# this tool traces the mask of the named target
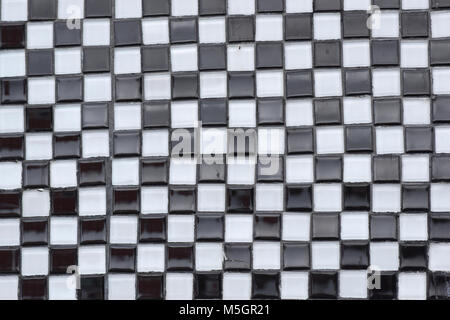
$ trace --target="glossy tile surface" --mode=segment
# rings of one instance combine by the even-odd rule
[[[23,136],[2,136],[0,139],[0,158],[6,160],[11,159],[23,159],[24,155],[24,141]]]
[[[86,218],[81,221],[80,228],[80,242],[84,244],[105,243],[106,241],[106,220],[102,218]]]
[[[53,52],[50,50],[30,50],[28,53],[28,67],[27,74],[30,76],[36,76],[49,75],[53,74]]]
[[[450,276],[450,139],[450,31],[450,1],[444,0],[37,0],[0,0],[0,299],[45,300],[61,299],[100,300],[384,299],[447,299]],[[76,269],[80,278],[78,290],[64,285]],[[366,287],[373,270],[378,271],[379,288]]]
[[[157,216],[153,217],[147,217],[140,219],[140,225],[139,242],[154,242],[165,241],[167,236],[166,231],[166,218],[162,216]]]
[[[75,29],[77,28],[72,29],[68,28],[66,23],[63,21],[56,21],[54,25],[54,33],[55,33],[54,37],[55,47],[62,46],[76,46],[81,44],[81,33],[80,29]]]
[[[50,198],[51,198],[53,214],[59,215],[73,215],[77,213],[77,208],[78,196],[76,190],[72,189],[67,190],[55,190],[51,193]]]
[[[169,194],[169,198],[170,206],[169,210],[173,213],[190,213],[194,212],[196,204],[195,191],[193,188],[187,187],[172,187]]]

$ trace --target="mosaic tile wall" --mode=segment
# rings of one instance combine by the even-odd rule
[[[450,286],[450,0],[266,0],[0,0],[0,299],[314,299],[318,298],[359,299],[422,299],[449,298]],[[375,288],[368,287],[368,277],[375,276]]]

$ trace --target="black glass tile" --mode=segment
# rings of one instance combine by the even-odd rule
[[[370,218],[370,238],[372,241],[377,240],[386,240],[397,241],[397,216],[390,214],[372,214]]]
[[[314,11],[339,11],[342,9],[342,5],[341,0],[317,0],[313,2],[314,6]]]
[[[312,14],[287,14],[284,19],[285,35],[285,40],[308,40],[312,38]]]
[[[0,274],[7,273],[18,273],[20,269],[20,249],[18,248],[0,248]]]
[[[313,129],[309,128],[300,128],[296,129],[287,129],[287,154],[294,154],[313,153],[314,151],[313,133]]]
[[[406,38],[407,37],[428,37],[429,23],[429,16],[427,11],[419,11],[417,12],[402,12],[401,17],[401,25],[402,37]]]
[[[108,103],[91,103],[89,104],[84,104],[82,110],[82,125],[83,129],[100,128],[108,128]]]
[[[284,102],[282,98],[264,98],[258,100],[258,110],[257,114],[258,120],[258,124],[261,125],[284,124]]]
[[[0,217],[15,216],[19,216],[21,211],[21,200],[22,196],[20,191],[3,191],[1,192],[0,193]]]
[[[373,152],[373,141],[372,126],[349,126],[351,127],[346,127],[345,132],[345,138],[346,142],[345,146],[346,152],[359,152],[357,153],[366,152]]]
[[[280,274],[273,272],[254,272],[252,275],[252,299],[280,299]]]
[[[310,212],[312,209],[312,185],[301,185],[299,186],[286,186],[286,197],[285,202],[286,200],[286,211],[303,211]]]
[[[432,8],[449,8],[450,6],[450,1],[448,0],[432,0],[431,3]]]
[[[225,54],[226,49],[224,45],[200,45],[198,51],[199,49],[199,70],[203,71],[206,70],[218,70],[226,68],[226,52]]]
[[[283,270],[301,270],[310,268],[310,245],[307,243],[283,243]]]
[[[314,42],[314,67],[341,67],[341,42],[336,40],[337,41],[326,41]]]
[[[430,94],[431,87],[430,78],[430,74],[429,70],[402,70],[403,88],[403,95],[407,96],[428,95]]]
[[[283,68],[283,48],[282,43],[256,43],[256,68]]]
[[[284,1],[282,0],[258,0],[257,3],[257,10],[259,13],[268,12],[283,12],[284,8]]]
[[[143,15],[146,16],[170,15],[170,0],[144,0],[143,3]]]
[[[0,49],[16,49],[25,47],[25,23],[14,23],[12,24],[5,24],[0,26]]]
[[[56,98],[57,102],[81,102],[83,99],[83,76],[71,76],[69,77],[58,77],[56,80]]]
[[[199,14],[202,15],[217,15],[219,14],[224,15],[226,12],[226,0],[200,0],[199,3]]]
[[[13,79],[12,77],[8,79],[2,79],[0,83],[1,83],[1,104],[19,104],[27,102],[27,80],[20,78]]]
[[[114,195],[113,210],[115,214],[120,213],[138,213],[140,208],[140,190],[137,188],[115,188],[114,191]]]
[[[434,123],[449,123],[450,121],[450,97],[444,96],[438,96],[433,100],[432,111],[432,119]]]
[[[80,244],[101,244],[106,243],[107,239],[106,224],[106,218],[89,217],[87,218],[82,218],[80,221]]]
[[[0,136],[0,160],[20,160],[24,158],[24,136],[13,136],[7,135],[9,136]]]
[[[371,82],[371,73],[369,69],[346,69],[345,72],[345,95],[360,95],[371,94],[372,85]]]
[[[429,236],[430,240],[444,241],[448,241],[450,238],[450,218],[447,213],[441,213],[437,214],[435,213],[431,215],[430,222],[429,231],[430,229],[430,234]]]
[[[164,283],[164,276],[161,274],[153,274],[149,275],[137,275],[137,294],[136,298],[139,300],[159,300],[163,299],[165,290]]]
[[[228,74],[228,94],[229,98],[255,98],[255,74],[252,72],[233,72]]]
[[[369,265],[369,243],[361,241],[351,241],[347,242],[341,242],[341,269],[367,269]]]
[[[429,185],[426,184],[422,185],[411,184],[413,185],[402,185],[402,205],[403,211],[409,212],[412,211],[421,211],[419,212],[427,211],[429,207]]]
[[[245,270],[249,270],[251,267],[251,244],[242,244],[234,243],[232,244],[225,244],[224,249],[224,254],[225,258],[224,263],[224,269],[230,271]]]
[[[266,98],[258,100],[258,124],[284,124],[284,102],[282,98]]]
[[[49,75],[53,74],[53,50],[49,49],[42,50],[27,50],[27,75],[32,76],[38,76]]]
[[[111,64],[110,63],[110,48],[105,46],[106,47],[83,47],[83,73],[100,72],[109,72]]]
[[[224,219],[223,215],[215,214],[205,214],[201,215],[196,215],[196,241],[224,241]]]
[[[317,156],[315,159],[315,176],[317,182],[331,182],[342,181],[342,158],[339,156]]]
[[[443,299],[448,300],[450,297],[449,289],[450,285],[450,274],[442,272],[431,272],[428,276],[428,299],[435,300],[439,299]]]
[[[344,12],[342,16],[343,24],[343,34],[344,38],[351,38],[366,37],[368,38],[370,34],[370,30],[367,26],[367,22],[369,18],[368,14],[365,12],[360,12],[356,11],[354,12]]]
[[[78,257],[77,252],[78,252],[77,248],[50,248],[50,274],[67,274],[69,266],[73,266],[78,264]]]
[[[89,161],[91,160],[85,161],[87,160],[78,162],[78,168],[79,182],[80,186],[84,186],[103,185],[106,183],[106,166],[105,161],[101,160],[97,160]]]
[[[375,288],[369,291],[369,298],[376,300],[391,300],[396,299],[397,295],[397,272],[381,272],[380,277],[379,289]]]
[[[391,125],[397,124],[395,125],[401,124],[401,99],[374,99],[373,104],[374,123],[378,125]]]
[[[290,71],[286,73],[286,98],[303,97],[308,97],[313,95],[313,82],[312,71]]]
[[[315,299],[336,299],[338,294],[338,273],[336,272],[315,271],[310,273],[310,298]]]
[[[165,127],[169,126],[170,122],[170,107],[169,102],[152,102],[150,103],[145,103],[143,106],[143,124],[144,128],[161,127]]]
[[[194,213],[196,208],[196,193],[194,187],[171,187],[169,191],[169,209],[171,213]]]
[[[433,141],[432,143],[433,135],[432,128],[426,127],[405,127],[405,148],[406,152],[433,152]]]
[[[372,2],[375,6],[376,5],[382,9],[399,9],[400,7],[400,0],[372,0]]]
[[[207,126],[227,126],[227,101],[224,99],[207,99],[200,101],[200,121],[202,121],[202,125]]]
[[[180,135],[179,132],[172,132],[169,147],[171,151],[173,157],[182,157],[188,155],[194,156],[192,155],[196,153],[195,144],[195,136],[193,128],[189,128],[184,132]],[[188,145],[190,147],[184,147]]]
[[[56,47],[67,46],[81,46],[81,28],[69,28],[66,20],[62,20],[54,22],[54,42]]]
[[[369,210],[370,208],[371,193],[370,192],[370,184],[361,183],[359,184],[348,184],[344,185],[344,210]]]
[[[256,214],[254,222],[254,240],[280,240],[281,234],[281,218],[279,214]]]
[[[86,0],[85,3],[85,16],[86,18],[107,17],[111,17],[112,15],[112,0]]]
[[[29,20],[51,20],[56,19],[56,10],[57,0],[32,0],[28,2],[28,8]]]
[[[169,46],[149,46],[142,48],[142,68],[143,72],[164,71],[169,71]]]
[[[232,213],[249,213],[253,212],[254,206],[254,189],[251,187],[227,187],[227,212]]]
[[[141,30],[141,21],[137,19],[131,20],[118,20],[114,22],[114,46],[140,45],[142,41]]]
[[[256,139],[256,132],[252,130],[243,131],[241,130],[228,130],[227,134],[228,144],[228,155],[233,156],[244,156],[255,155],[257,151],[257,144],[255,143]]]
[[[77,213],[78,193],[76,189],[66,189],[62,190],[51,190],[51,199],[52,215],[74,215]]]
[[[21,222],[21,241],[22,245],[34,245],[32,246],[41,245],[48,245],[48,230],[49,230],[47,218],[41,219],[23,220]]]
[[[399,40],[372,40],[371,45],[372,66],[381,66],[385,65],[394,66],[398,66],[400,61],[399,56]]]
[[[108,270],[111,272],[136,272],[136,247],[111,246],[109,249],[109,265]]]
[[[199,91],[198,74],[194,73],[188,73],[184,74],[172,74],[172,99],[195,99],[199,97]]]
[[[81,156],[80,146],[81,138],[79,134],[54,134],[54,156],[56,159],[65,158],[77,158]]]
[[[49,163],[45,161],[25,162],[23,165],[23,187],[32,188],[44,188],[49,187]]]
[[[432,157],[431,174],[432,181],[449,181],[450,179],[450,156],[448,155],[437,155]]]
[[[53,124],[53,112],[51,106],[46,106],[40,107],[26,107],[26,130],[30,132],[31,131],[48,131],[52,130]]]
[[[148,184],[151,185],[168,184],[168,163],[167,159],[146,159],[142,160],[141,175],[141,183],[144,185]]]
[[[236,16],[234,17],[229,17],[227,25],[228,35],[228,42],[239,42],[254,41],[255,38],[254,17],[250,16]]]
[[[427,244],[425,243],[400,243],[399,255],[400,265],[400,270],[405,271],[413,271],[426,270],[428,265],[428,261]]]
[[[434,66],[441,65],[446,65],[450,64],[450,40],[444,39],[434,39],[430,41],[430,64]]]
[[[218,163],[210,163],[203,161],[200,165],[199,163],[198,178],[199,183],[208,182],[224,182],[225,180],[225,161],[223,160],[218,160],[222,162]]]
[[[38,278],[20,278],[20,300],[46,300],[48,293],[47,277],[40,277]]]
[[[167,228],[166,217],[157,215],[150,215],[152,216],[140,217],[139,242],[160,242],[165,241],[167,237],[166,228]]]
[[[312,236],[313,240],[334,240],[339,239],[339,215],[336,213],[319,213],[315,214],[312,214]]]
[[[185,245],[167,245],[167,271],[186,271],[193,270],[194,266],[194,253],[193,246]]]
[[[333,99],[318,99],[314,101],[314,120],[316,125],[324,125],[339,124],[342,122],[341,107],[341,99],[331,98]]]
[[[258,157],[257,170],[257,178],[258,182],[284,182],[284,161],[283,157],[277,156],[262,157]]]
[[[170,23],[170,35],[171,43],[184,43],[197,42],[197,18],[171,18]]]
[[[221,299],[222,295],[222,273],[199,273],[195,274],[194,281],[194,299]]]
[[[380,156],[373,156],[373,170],[374,178],[373,178],[375,182],[398,182],[400,179],[400,159],[398,156],[388,155],[384,155]]]
[[[116,132],[113,137],[114,141],[114,157],[129,156],[139,156],[140,154],[141,139],[140,138],[140,132]]]
[[[105,300],[105,280],[104,276],[96,275],[94,276],[81,276],[80,282],[81,288],[78,293],[78,299],[83,300]]]

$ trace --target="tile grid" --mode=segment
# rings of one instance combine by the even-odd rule
[[[306,131],[305,130],[298,132],[293,132],[294,135],[295,133],[302,134],[298,137],[300,138],[306,138],[302,135],[307,134],[306,139],[312,138],[311,139],[311,145],[309,146],[300,146],[300,150],[293,151],[293,153],[302,153],[306,152],[307,153],[312,152],[315,156],[317,153],[317,141],[315,145],[314,146],[313,137],[314,133],[313,133],[313,129],[317,129],[315,130],[316,132],[319,127],[312,126],[311,125],[310,130]],[[326,221],[325,225],[336,224],[337,229],[332,232],[337,232],[335,236],[331,236],[332,239],[337,239],[338,243],[342,244],[341,240],[339,236],[341,230],[339,230],[340,226],[339,219],[339,214],[325,214],[319,213],[319,215],[313,214],[313,220],[312,220],[314,224],[316,223],[315,216],[317,215],[317,224],[320,225],[320,219],[324,219],[324,217],[319,217],[320,214],[321,216],[330,215],[326,217],[330,219],[330,221]],[[314,280],[316,275],[317,275],[317,281],[318,287],[320,287],[319,282],[327,280],[327,275],[330,275],[334,277],[334,278],[333,282],[336,286],[338,282],[337,277],[337,272],[333,271],[333,273],[332,274],[323,272],[318,274],[316,270],[312,274]],[[258,283],[258,279],[260,281],[269,281],[270,284],[274,285],[269,295],[270,296],[272,296],[275,292],[279,291],[278,290],[274,284],[274,280],[279,281],[279,276],[277,272],[275,277],[270,277],[270,279],[265,279],[261,278],[257,279],[258,273],[258,272],[254,273],[256,274],[255,278],[253,279],[254,285]],[[107,191],[108,189],[107,196],[108,194],[106,203],[108,207],[106,211],[107,212],[112,212],[113,201],[112,200],[112,188],[117,189],[117,187],[112,187],[112,182],[110,181],[106,181]],[[114,117],[110,111],[109,113],[109,122],[108,120],[109,126],[109,134],[109,140],[115,142],[114,133],[115,135],[116,131],[113,126],[114,126]],[[213,284],[213,286],[220,282],[221,281],[217,279],[219,278],[211,277],[212,278],[205,277],[203,280],[206,286],[208,283],[206,282],[211,281]],[[393,272],[387,272],[386,275],[386,281],[395,281],[393,280],[396,276],[396,272],[392,273]],[[332,297],[333,296],[332,292],[331,294],[327,293],[317,293],[316,292],[315,297],[328,297],[328,296]],[[117,97],[116,94],[116,87],[115,87],[113,82],[111,80],[111,89],[112,97]],[[106,232],[105,235],[107,238],[106,244],[107,252],[109,252],[110,246],[109,232]],[[287,130],[287,143],[286,145],[288,149],[288,154],[290,154],[289,146],[290,148],[289,139],[289,129],[285,129]],[[344,81],[344,72],[342,69],[341,73],[342,83],[342,88],[347,88],[347,87]],[[113,149],[113,145],[112,143],[108,146],[109,150],[109,154],[115,154],[115,150]],[[113,27],[113,23],[110,24],[111,31],[111,35],[110,38],[112,44],[113,42],[113,30],[112,32]],[[289,205],[289,201],[290,189],[285,190],[288,194],[287,202],[283,205]],[[309,192],[311,198],[312,198],[312,184],[310,188],[308,184],[308,189],[304,189]],[[114,57],[113,50],[110,50],[110,57],[111,61],[114,61]],[[110,262],[110,255],[107,254],[105,255],[107,260],[106,262],[108,266]],[[343,199],[342,196],[340,200],[344,202],[340,205],[344,208],[345,208],[345,195]],[[111,74],[114,74],[115,68],[114,70],[114,65],[111,65]],[[341,173],[341,177],[344,173],[344,169],[342,165],[340,169]],[[193,192],[194,198],[197,198],[198,194],[197,195],[195,188]],[[313,202],[312,199],[310,199],[311,204],[310,205],[311,208],[306,211],[312,211],[312,206]],[[28,114],[28,110],[32,110],[34,108],[30,108],[27,104],[26,108],[27,112],[27,116]],[[362,189],[361,192],[366,192],[368,191],[370,195],[370,189]],[[254,89],[257,85],[256,83],[255,85],[255,81],[254,77],[252,81],[253,85]],[[307,95],[309,96],[313,96],[313,87],[311,87],[311,93]],[[304,140],[302,139],[296,139],[293,142],[293,143]],[[143,110],[140,117],[144,118],[145,117],[144,112]],[[313,235],[314,233],[314,226],[310,226],[312,227],[311,232]],[[140,219],[141,218],[148,215],[139,214]],[[208,291],[207,289],[203,289],[199,291],[204,291],[203,294]],[[280,223],[279,218],[280,220],[279,214],[277,214],[278,218],[278,226]],[[278,229],[278,236],[274,237],[276,238],[281,236],[279,236],[280,232],[280,229]],[[404,83],[402,83],[401,88],[402,88],[406,87]],[[400,96],[402,100],[403,98],[403,94],[399,94],[398,96]],[[336,124],[340,124],[342,120],[338,120]],[[273,297],[279,296],[280,293],[278,292]],[[313,293],[314,293],[312,288],[310,288],[311,295]],[[169,74],[172,74],[172,70],[170,68],[169,70]],[[308,128],[309,127],[302,126],[300,127],[304,129]],[[108,282],[106,280],[105,282],[105,286],[108,286]],[[265,293],[259,293],[263,295],[260,297],[265,297]],[[377,143],[372,143],[370,147],[372,147]],[[142,185],[142,181],[139,181],[138,185]],[[367,92],[364,93],[366,94],[371,94],[371,91]],[[427,149],[426,153],[427,152],[433,151],[433,150]],[[288,207],[289,208],[284,208],[288,211],[292,209]],[[317,240],[318,239],[322,239],[322,236],[318,236]],[[364,250],[366,250],[366,255],[367,253],[367,243],[366,246]],[[364,206],[368,206],[369,204],[364,203],[363,207]],[[429,59],[431,59],[431,54],[430,52],[428,60]],[[340,104],[338,107],[340,110],[342,107]],[[376,138],[376,134],[373,138],[374,142]],[[263,274],[269,274],[266,270]],[[254,293],[254,297],[258,297],[258,295]],[[428,97],[431,93],[432,92],[428,89],[429,92]],[[255,175],[254,180],[255,178],[257,182],[257,175]],[[144,86],[144,97],[145,95],[145,84]],[[365,210],[368,210],[369,208],[364,207]],[[341,61],[340,66],[344,65]],[[313,179],[313,181],[318,181],[316,176],[316,180]],[[427,204],[427,209],[430,205],[431,204]],[[108,221],[110,220],[109,215],[107,219]],[[284,262],[281,258],[280,263]],[[254,72],[253,75],[256,76],[256,72]],[[347,149],[348,147],[348,141],[346,138],[347,142]],[[50,172],[52,171],[52,167],[50,167]],[[48,182],[47,180],[46,186],[48,187]],[[227,189],[230,187],[227,183]],[[339,266],[342,267],[342,261]],[[388,295],[384,297],[390,297],[389,293]],[[48,119],[48,113],[44,118],[47,117]],[[425,96],[427,95],[421,94],[421,96]],[[254,183],[250,183],[251,187]],[[279,210],[280,212],[282,211],[284,212],[285,210]],[[329,238],[328,234],[325,238]],[[309,241],[305,243],[305,244],[309,244]],[[109,175],[106,176],[108,176],[108,180],[110,179]],[[298,277],[297,279],[295,280],[300,281]],[[401,108],[399,108],[400,113],[401,112]],[[55,154],[52,158],[57,156]],[[257,200],[257,196],[256,197],[252,195]],[[22,260],[22,267],[24,262]],[[80,89],[83,90],[81,85]],[[281,58],[282,60],[283,58],[283,54]],[[52,112],[51,108],[49,112]],[[290,185],[288,183],[288,189]],[[365,185],[369,186],[369,183]],[[198,210],[192,210],[195,212]],[[397,217],[397,213],[396,215],[393,217]],[[367,257],[368,260],[371,257]],[[277,268],[281,270],[281,267]],[[395,292],[391,294],[395,295]],[[352,127],[353,126],[349,126],[348,128]],[[356,185],[351,184],[355,187]],[[214,273],[208,273],[211,274],[216,274]],[[256,56],[254,58],[256,61]],[[407,140],[405,142],[407,145]],[[138,156],[140,152],[138,151]],[[54,189],[53,191],[52,189],[52,195],[53,193]],[[429,232],[431,233],[431,228]],[[283,285],[282,287],[281,291],[282,289],[283,291]],[[80,36],[82,37],[82,33]],[[172,85],[172,89],[173,91],[173,87]],[[258,103],[258,107],[259,109],[259,105]],[[401,116],[400,114],[400,118],[401,120]],[[48,177],[47,175],[47,179],[48,181]],[[24,181],[24,185],[25,187],[25,183]],[[300,209],[304,209],[306,208],[302,208]],[[276,211],[278,210],[274,210],[272,211]],[[337,220],[337,224],[335,223]],[[23,252],[22,250],[22,254],[23,256]],[[208,297],[210,296],[206,296],[204,297]],[[219,296],[215,296],[216,298]],[[444,65],[447,64],[446,62]],[[329,96],[332,97],[333,95]],[[374,215],[377,216],[378,218],[378,215]],[[396,281],[395,283],[397,286]],[[254,28],[256,28],[255,25]],[[82,93],[81,96],[83,96]],[[337,96],[340,97],[340,95]],[[54,98],[57,99],[57,97]],[[344,127],[347,128],[347,126]],[[295,148],[295,146],[292,147]],[[226,170],[226,168],[223,169]],[[255,187],[258,188],[258,186]],[[258,203],[255,204],[258,205]],[[316,203],[313,204],[316,205]],[[321,223],[324,224],[324,222]],[[280,242],[280,240],[277,241]],[[348,251],[351,252],[351,250]],[[297,268],[299,268],[298,265]],[[417,266],[414,267],[417,268]],[[170,67],[170,62],[169,65]],[[228,91],[230,90],[229,88]],[[340,101],[339,104],[341,103]],[[317,114],[317,109],[316,112]],[[259,112],[258,115],[259,117]],[[317,120],[316,123],[317,125]],[[129,130],[124,130],[127,131]],[[118,131],[121,132],[123,131]],[[317,136],[317,131],[316,133]],[[308,149],[303,149],[306,148]],[[345,152],[340,152],[343,153]],[[116,159],[115,157],[114,160]],[[137,175],[140,176],[142,175]],[[340,180],[342,179],[337,179]],[[246,185],[248,184],[243,184]],[[346,185],[345,183],[344,186]],[[403,194],[404,196],[404,191]],[[296,210],[298,209],[297,207]],[[109,221],[108,224],[110,223]],[[313,244],[314,246],[314,241]],[[319,243],[321,242],[316,242]],[[358,249],[353,249],[356,250]],[[342,255],[341,258],[342,260]],[[323,268],[318,268],[321,269]],[[324,268],[327,269],[329,268]],[[36,285],[38,284],[33,284]]]

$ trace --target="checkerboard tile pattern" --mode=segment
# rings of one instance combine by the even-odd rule
[[[0,299],[445,299],[449,297],[450,257],[450,0],[29,0],[0,0]],[[378,272],[379,288],[368,288],[369,267]],[[268,153],[276,172],[266,173]],[[250,142],[234,148],[244,135]]]

